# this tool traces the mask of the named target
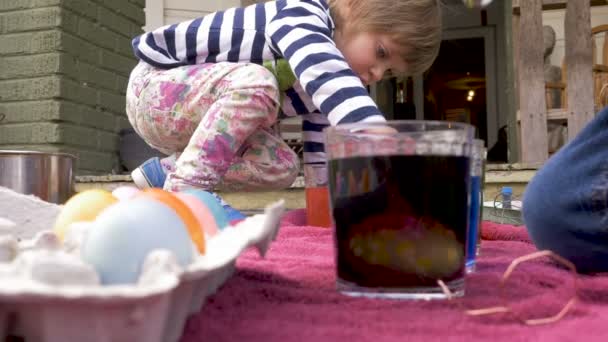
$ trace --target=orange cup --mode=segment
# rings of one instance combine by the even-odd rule
[[[332,218],[330,209],[328,184],[327,167],[326,163],[305,163],[304,167],[306,206],[307,224],[312,226],[325,227],[327,228],[332,226]]]
[[[327,186],[320,187],[309,187],[305,188],[307,224],[313,226],[323,227],[328,228],[332,226],[332,221],[329,202],[329,191]]]

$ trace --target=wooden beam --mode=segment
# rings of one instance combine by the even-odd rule
[[[521,3],[521,8],[519,34],[519,61],[518,66],[519,88],[519,99],[521,115],[521,158],[523,163],[533,163],[544,162],[548,156],[547,124],[543,58],[542,4],[542,0],[526,0]]]
[[[515,125],[511,122],[508,133],[509,141],[517,141],[517,146],[516,148],[509,144],[510,154],[516,153],[517,157],[516,159],[509,158],[509,162],[520,161],[522,154],[521,124],[520,121],[520,110],[519,91],[520,87],[519,82],[520,60],[520,46],[519,41],[520,23],[521,19],[519,14],[512,14],[512,34],[511,39],[512,43],[513,63],[513,75],[514,93],[513,97],[516,113]]]
[[[556,108],[552,109],[548,109],[547,112],[547,120],[550,121],[557,121],[564,122],[568,119],[568,115],[566,111],[563,109],[559,108]],[[517,111],[516,116],[518,123],[521,119],[521,115],[520,111]]]
[[[504,0],[501,7],[499,7],[501,15],[501,21],[504,27],[504,41],[497,44],[504,44],[504,50],[505,70],[504,81],[505,87],[504,100],[501,105],[504,113],[507,115],[507,120],[508,130],[507,128],[508,142],[509,162],[513,162],[520,161],[521,151],[520,147],[519,126],[515,114],[519,108],[517,100],[517,73],[515,64],[518,59],[515,55],[517,47],[515,44],[518,38],[514,27],[517,23],[515,18],[519,16],[511,16],[512,0]],[[513,85],[512,89],[509,85]]]
[[[587,123],[593,119],[594,115],[594,95],[593,90],[594,84],[592,72],[593,65],[591,23],[590,18],[590,6],[588,0],[569,0],[567,8],[564,27],[565,33],[565,58],[567,69],[567,87],[566,92],[568,107],[568,134],[569,140],[573,139]]]
[[[565,9],[569,1],[567,0],[543,0],[543,5],[542,9],[544,10]],[[513,13],[520,13],[520,8],[521,3],[529,0],[512,0],[513,8]],[[591,6],[603,6],[608,5],[608,0],[587,0]]]

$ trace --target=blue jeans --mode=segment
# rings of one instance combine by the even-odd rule
[[[608,107],[602,110],[573,140],[559,150],[537,173],[526,188],[523,204],[523,218],[533,242],[540,249],[548,249],[573,262],[579,271],[584,273],[608,271]]]

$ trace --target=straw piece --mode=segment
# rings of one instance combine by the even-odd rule
[[[578,296],[578,292],[577,273],[575,265],[571,262],[551,251],[547,250],[543,250],[519,257],[513,260],[503,275],[500,282],[500,297],[504,305],[472,310],[465,310],[466,314],[473,316],[477,316],[500,313],[509,313],[526,325],[539,325],[553,323],[558,321],[564,317],[576,303]],[[509,307],[505,292],[505,284],[518,265],[524,262],[543,257],[551,257],[557,261],[570,269],[573,281],[573,294],[564,307],[555,315],[549,317],[532,319],[524,319],[520,313],[515,312]],[[444,282],[438,281],[440,285]]]

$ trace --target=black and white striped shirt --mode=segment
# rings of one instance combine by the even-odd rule
[[[287,60],[297,79],[296,84],[286,91],[281,108],[283,116],[302,115],[305,162],[324,161],[322,129],[329,124],[336,125],[341,123],[381,121],[385,120],[360,80],[348,65],[332,39],[335,27],[325,0],[278,0],[241,8],[234,8],[209,14],[201,18],[159,28],[135,38],[132,44],[137,57],[153,66],[166,69],[191,64],[222,62],[251,62],[261,64],[266,61],[275,61],[282,58]]]

